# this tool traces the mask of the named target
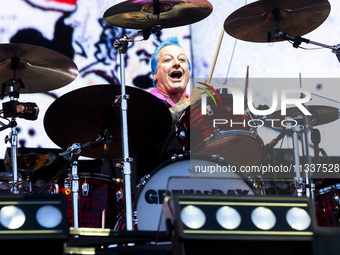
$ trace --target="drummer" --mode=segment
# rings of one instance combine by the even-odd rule
[[[183,147],[175,133],[175,123],[183,111],[190,103],[189,95],[186,92],[187,86],[189,82],[191,66],[187,56],[176,37],[170,37],[162,42],[155,50],[152,56],[151,61],[152,78],[153,78],[155,88],[149,92],[164,102],[169,109],[172,117],[173,124],[170,131],[163,141],[155,146],[156,145],[146,145],[147,147],[137,158],[137,162],[138,175],[143,175],[136,177],[141,177],[146,174],[150,173],[153,169],[161,163],[169,159],[175,154],[183,154]],[[200,98],[201,90],[195,88],[191,94],[191,100]]]

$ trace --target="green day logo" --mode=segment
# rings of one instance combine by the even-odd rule
[[[218,107],[217,99],[222,107],[223,106],[223,102],[219,94],[215,89],[228,89],[228,91],[232,96],[233,115],[245,115],[245,109],[255,116],[259,117],[259,119],[252,119],[251,122],[264,123],[263,117],[268,116],[276,111],[278,107],[278,99],[280,99],[281,116],[286,116],[287,108],[296,106],[305,116],[311,116],[311,114],[303,104],[309,102],[311,98],[311,93],[304,89],[280,89],[280,92],[277,88],[272,90],[272,105],[267,109],[256,109],[253,103],[253,92],[251,88],[248,89],[247,98],[246,98],[241,89],[233,85],[228,84],[216,85],[212,86],[205,83],[199,83],[205,86],[198,88],[204,91],[201,95],[201,114],[205,115],[209,114],[207,101],[208,96],[212,99],[216,107]],[[227,124],[229,120],[221,119],[213,119],[213,126],[216,127],[216,125]],[[265,117],[265,121],[270,121],[273,126],[275,121],[281,121],[278,119],[270,119]],[[303,98],[296,97],[291,96],[294,95],[304,95]],[[289,121],[294,122],[293,126],[297,125],[297,121],[291,120]],[[284,123],[281,124],[285,127]],[[247,105],[244,105],[246,101]],[[284,120],[280,122],[285,122]],[[251,126],[253,125],[247,123]]]

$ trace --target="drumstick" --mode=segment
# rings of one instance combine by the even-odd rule
[[[245,85],[245,95],[244,93],[245,96],[246,101],[247,99],[248,93],[249,79],[249,66],[247,66],[246,78]]]
[[[210,71],[207,83],[210,84],[211,82],[211,81],[215,67],[217,60],[217,58],[219,53],[223,38],[224,34],[224,27],[222,27],[222,31],[221,31],[219,39],[215,53],[212,65]]]

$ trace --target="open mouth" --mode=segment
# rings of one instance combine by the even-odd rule
[[[183,75],[181,71],[175,71],[171,73],[170,76],[172,79],[177,80],[181,79],[182,75]]]

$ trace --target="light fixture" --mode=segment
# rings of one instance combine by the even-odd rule
[[[314,208],[311,199],[302,197],[256,196],[215,196],[195,195],[173,194],[173,196],[164,200],[163,209],[166,218],[168,234],[172,237],[173,247],[173,254],[220,254],[227,249],[229,254],[248,254],[253,252],[254,247],[263,254],[275,254],[285,252],[291,254],[313,254],[314,229],[316,225]]]
[[[0,196],[0,246],[9,248],[17,254],[22,254],[30,252],[37,254],[63,254],[64,241],[68,238],[69,229],[68,220],[66,214],[66,207],[64,195],[40,194],[42,195],[31,194],[33,195],[14,195]]]

